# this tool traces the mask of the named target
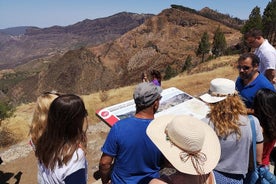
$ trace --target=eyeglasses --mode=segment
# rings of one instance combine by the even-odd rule
[[[242,70],[241,69],[245,71],[250,69],[252,67],[248,66],[242,66],[238,65],[237,68],[238,70]]]

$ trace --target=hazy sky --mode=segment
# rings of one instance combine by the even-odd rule
[[[261,14],[270,0],[0,0],[0,29],[4,28],[20,26],[35,26],[43,28],[55,25],[66,26],[86,19],[93,19],[110,16],[123,11],[137,13],[146,13],[159,14],[163,9],[170,8],[171,3],[199,10],[207,6],[207,7],[229,15],[243,19],[248,19],[248,17],[253,8],[257,6],[261,8]]]

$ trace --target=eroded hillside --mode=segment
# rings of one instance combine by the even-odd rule
[[[159,14],[148,19],[144,23],[121,36],[115,40],[97,46],[89,47],[83,47],[79,49],[69,51],[60,57],[41,59],[39,67],[36,61],[16,69],[22,73],[20,81],[5,88],[7,95],[15,102],[34,100],[42,91],[55,90],[68,93],[87,94],[101,90],[106,90],[129,85],[139,82],[141,73],[148,72],[153,68],[160,70],[163,76],[168,65],[177,73],[179,73],[184,64],[187,57],[191,56],[193,65],[197,65],[200,59],[194,55],[203,32],[207,31],[210,36],[210,42],[218,25],[224,33],[229,47],[238,43],[241,36],[239,31],[226,26],[221,23],[187,11],[181,11],[175,8],[171,8],[163,11]],[[34,67],[35,65],[36,69],[30,69]],[[11,83],[15,81],[11,80]]]
[[[241,36],[238,30],[232,29],[217,22],[195,14],[175,9],[167,9],[158,15],[149,19],[143,24],[120,37],[113,42],[90,48],[91,51],[105,66],[110,68],[118,74],[120,81],[116,81],[121,85],[125,84],[126,85],[131,84],[140,80],[139,75],[144,71],[148,71],[154,68],[159,70],[164,73],[165,69],[169,65],[178,72],[180,71],[189,54],[193,59],[192,60],[195,64],[200,60],[195,55],[195,51],[198,47],[198,43],[204,31],[207,31],[211,39],[216,29],[219,25],[225,35],[229,47],[230,46],[237,44]]]

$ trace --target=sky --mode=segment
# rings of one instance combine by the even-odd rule
[[[219,12],[243,19],[248,19],[251,12],[254,7],[258,6],[261,11],[261,15],[270,0],[0,0],[0,29],[21,26],[34,26],[42,28],[54,26],[54,25],[65,26],[74,24],[85,19],[90,19],[92,20],[98,18],[107,17],[123,11],[135,13],[147,13],[158,14],[163,10],[169,8],[171,4],[181,5],[187,7],[197,10],[208,7]]]

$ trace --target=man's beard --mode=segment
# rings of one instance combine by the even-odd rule
[[[252,78],[255,73],[255,71],[252,71],[252,72],[248,74],[246,73],[242,73],[240,72],[239,74],[240,78],[244,80],[248,80]]]

